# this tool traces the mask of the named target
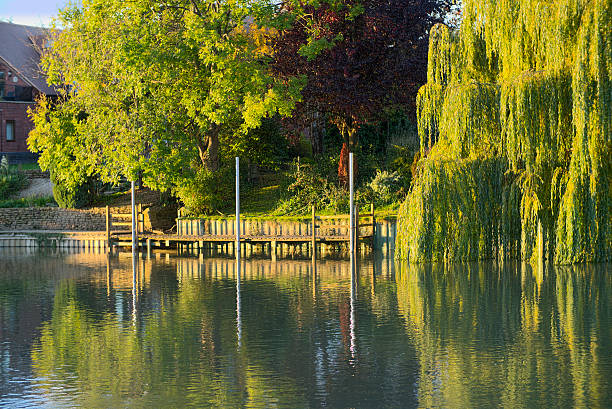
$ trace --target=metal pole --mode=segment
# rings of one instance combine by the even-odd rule
[[[355,224],[354,215],[354,183],[353,176],[354,178],[353,171],[353,154],[352,151],[349,155],[349,183],[350,205],[350,254],[352,257],[354,250],[354,228]]]
[[[136,217],[135,194],[135,183],[133,180],[131,183],[131,200],[132,222],[132,252],[135,253],[137,248],[137,240],[136,221]]]
[[[236,243],[235,248],[236,258],[238,262],[238,267],[239,265],[241,248],[240,247],[240,199],[239,176],[239,157],[236,157],[235,159],[236,181],[235,179],[236,195],[235,215],[235,219]],[[237,274],[240,274],[240,271],[238,269]]]
[[[105,210],[106,228],[106,249],[109,254],[111,251],[111,225],[110,210],[108,205],[107,205]]]

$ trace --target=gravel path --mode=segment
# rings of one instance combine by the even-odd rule
[[[29,186],[18,193],[13,197],[17,199],[21,198],[40,197],[47,197],[53,195],[52,189],[53,185],[50,179],[39,178],[31,179]]]

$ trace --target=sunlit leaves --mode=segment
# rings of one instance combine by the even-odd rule
[[[509,208],[506,200],[519,201],[520,221],[515,211],[502,213],[502,225],[506,227],[493,242],[508,242],[507,233],[516,238],[514,223],[521,233],[521,258],[530,259],[536,244],[537,231],[541,225],[548,257],[560,263],[610,260],[612,256],[612,229],[610,183],[612,147],[610,133],[612,118],[611,56],[612,8],[608,1],[567,0],[559,2],[520,0],[486,1],[464,1],[463,24],[457,34],[441,25],[433,29],[430,40],[428,82],[419,92],[417,103],[418,122],[423,154],[430,153],[422,168],[431,166],[430,160],[453,160],[463,165],[468,158],[507,160],[509,180],[493,179],[502,194],[502,208]],[[431,172],[423,172],[416,184],[406,203],[416,204],[432,192],[454,191],[453,183],[470,183],[461,179],[478,175],[473,169],[456,166],[456,172],[469,172],[463,176],[452,174],[449,162],[440,162],[446,171],[435,177]],[[432,217],[456,219],[445,203],[433,198],[429,202],[431,216],[422,216],[406,204],[400,219],[408,218],[408,224]],[[419,249],[414,238],[397,245],[413,248],[412,253],[402,252],[403,256],[416,260],[432,259],[433,254]],[[485,208],[499,206],[498,197],[481,196]],[[450,243],[436,252],[451,258]],[[480,229],[466,220],[458,222],[467,230]],[[444,231],[440,230],[429,238],[434,242]],[[489,257],[478,253],[475,258]],[[461,258],[472,253],[460,253]]]

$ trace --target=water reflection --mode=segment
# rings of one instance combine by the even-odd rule
[[[0,253],[1,360],[0,371],[0,405],[113,407],[133,406],[312,407],[416,407],[565,406],[608,407],[612,405],[612,280],[605,267],[577,267],[533,271],[529,266],[481,264],[448,267],[395,265],[384,260],[357,260],[357,264],[332,260],[289,260],[285,261],[181,258],[157,254],[155,258],[132,258],[128,255],[22,255]]]
[[[526,264],[513,264],[501,270],[490,263],[465,266],[402,266],[398,275],[398,296],[399,308],[407,323],[407,332],[415,341],[420,368],[418,390],[421,407],[457,406],[470,407],[494,406],[513,407],[543,406],[554,407],[609,407],[612,403],[612,387],[609,378],[612,373],[612,280],[606,266],[561,267],[554,270],[533,270]]]

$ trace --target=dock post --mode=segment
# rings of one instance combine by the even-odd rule
[[[147,247],[147,256],[150,260],[151,256],[151,239],[149,238],[146,239]]]
[[[311,245],[311,253],[313,258],[316,257],[316,222],[315,209],[315,205],[313,205],[312,208],[312,222],[311,220],[312,226],[311,230],[312,228],[311,234],[312,232]]]
[[[370,210],[372,218],[371,217],[372,223],[372,241],[371,245],[372,251],[374,250],[376,233],[376,221],[375,216],[374,203],[372,202],[370,206]]]
[[[235,157],[235,169],[236,173],[235,180],[236,197],[235,212],[235,221],[236,243],[236,258],[238,269],[240,265],[240,255],[241,251],[240,240],[240,201],[239,178],[239,157]],[[237,271],[238,276],[240,275],[240,271]]]
[[[142,203],[139,203],[138,208],[138,219],[140,223],[139,230],[140,233],[144,233],[145,231],[145,223],[143,210]]]
[[[111,251],[111,223],[109,206],[107,205],[105,210],[106,228],[106,240],[107,252],[110,253]]]
[[[276,262],[277,260],[277,244],[276,240],[272,240],[271,243],[271,257],[273,262]]]
[[[135,194],[135,182],[131,180],[131,200],[132,222],[132,252],[135,253],[137,248],[137,243],[138,237],[137,239],[136,217]]]
[[[351,257],[353,256],[354,246],[354,229],[355,225],[354,212],[354,191],[353,158],[353,154],[351,151],[349,154],[349,182],[350,208],[350,212],[349,216],[350,220],[349,227],[349,249]]]

